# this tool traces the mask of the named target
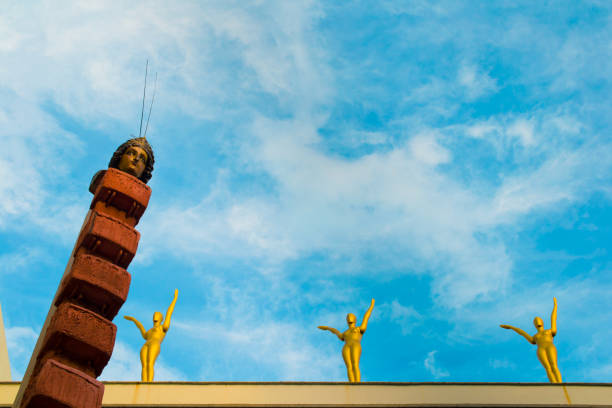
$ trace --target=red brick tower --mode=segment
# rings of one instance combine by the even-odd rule
[[[127,298],[131,277],[126,269],[135,255],[140,235],[134,228],[147,207],[151,190],[142,180],[148,181],[153,161],[152,150],[147,160],[148,176],[138,178],[115,168],[99,172],[94,177],[89,190],[94,196],[44,325],[42,329],[13,407],[18,408],[44,407],[49,408],[92,408],[101,406],[104,389],[103,384],[96,380],[110,359],[116,337],[116,326],[111,322]]]

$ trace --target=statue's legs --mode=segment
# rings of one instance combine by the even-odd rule
[[[541,363],[544,367],[546,371],[548,378],[551,383],[555,383],[557,382],[556,378],[553,373],[551,367],[546,350],[542,347],[538,347],[537,352],[538,359],[539,359]]]
[[[546,352],[548,359],[549,363],[550,361],[551,370],[556,380],[556,382],[561,383],[562,379],[560,371],[558,367],[557,360],[557,351],[555,346],[551,344],[551,346],[546,348]]]
[[[347,373],[349,381],[350,382],[355,382],[355,379],[353,365],[351,361],[350,350],[349,346],[345,344],[342,349],[342,354],[345,364],[347,368]]]
[[[353,369],[354,373],[355,382],[360,382],[361,378],[359,365],[361,352],[362,351],[360,343],[356,343],[351,346],[350,351],[350,356]]]
[[[148,382],[152,382],[154,378],[154,368],[155,362],[160,352],[160,343],[156,342],[152,342],[148,348],[147,359],[147,372]]]
[[[140,357],[142,369],[141,374],[141,381],[143,382],[147,382],[147,363],[148,345],[146,342],[141,349],[140,352]]]

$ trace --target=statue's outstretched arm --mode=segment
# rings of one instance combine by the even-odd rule
[[[524,337],[528,341],[533,344],[535,344],[535,342],[532,336],[531,336],[521,329],[508,325],[503,325],[503,324],[499,326],[505,329],[511,329],[513,330],[520,335]]]
[[[551,316],[551,332],[552,336],[555,336],[557,332],[556,322],[557,316],[557,302],[555,297],[553,297],[554,305]]]
[[[143,325],[136,319],[134,317],[128,316],[124,316],[125,319],[134,322],[137,327],[140,331],[142,336],[145,340],[147,340],[146,335],[146,330],[145,330]]]
[[[170,326],[171,318],[177,300],[178,294],[178,289],[175,289],[174,296],[174,297],[168,309],[164,320],[163,327],[163,332],[167,332]]]
[[[364,316],[364,318],[362,324],[360,325],[360,329],[361,333],[364,333],[366,331],[367,327],[368,321],[372,312],[375,302],[374,298],[373,300],[372,298],[370,306],[366,312]]]
[[[318,326],[319,329],[323,330],[327,330],[333,333],[342,341],[344,341],[344,338],[343,333],[340,332],[336,329],[331,327],[325,326]]]

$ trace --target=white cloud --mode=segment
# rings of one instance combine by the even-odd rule
[[[15,326],[13,327],[7,327],[5,331],[10,362],[11,362],[11,372],[13,380],[20,381],[25,372],[38,337],[38,332],[31,327],[25,327]]]
[[[463,126],[454,127],[461,133],[469,137],[481,140],[492,145],[496,151],[498,160],[506,159],[512,155],[518,155],[513,146],[540,148],[547,146],[547,142],[553,142],[559,136],[550,131],[550,136],[551,140],[539,140],[537,133],[545,130],[549,133],[548,129],[544,128],[553,124],[560,128],[566,120],[569,124],[564,126],[568,130],[571,119],[554,116],[541,118],[542,123],[538,123],[532,118],[528,118],[521,115],[507,115],[509,116],[492,117]],[[539,142],[545,142],[536,147]],[[529,151],[524,154],[531,154]],[[540,125],[537,130],[536,125]]]
[[[476,123],[467,127],[466,128],[466,134],[471,137],[481,139],[489,135],[494,134],[502,132],[500,128],[497,124],[492,124],[487,121],[483,122]]]
[[[411,305],[407,306],[403,305],[395,298],[391,303],[384,303],[377,306],[378,312],[382,317],[388,319],[399,326],[401,331],[402,335],[409,335],[414,329],[414,328],[422,324],[423,316]]]
[[[437,266],[449,261],[456,267],[455,278],[447,278],[439,286],[440,292],[451,291],[458,303],[469,301],[474,295],[500,286],[508,269],[509,263],[502,247],[497,243],[488,244],[475,240],[473,234],[478,227],[478,218],[482,209],[479,198],[433,170],[421,161],[444,161],[446,152],[430,141],[417,145],[428,147],[421,151],[420,161],[402,148],[385,153],[375,153],[352,161],[329,157],[310,146],[310,140],[318,140],[311,121],[278,122],[260,119],[253,129],[262,142],[248,153],[278,182],[278,196],[226,200],[223,195],[228,191],[222,180],[212,193],[196,206],[188,208],[164,208],[159,210],[159,219],[148,223],[146,236],[163,238],[163,245],[179,253],[204,254],[227,254],[265,258],[273,262],[280,262],[311,251],[325,249],[343,253],[378,240],[392,239],[411,247],[412,255],[432,261]],[[463,281],[470,294],[458,298],[453,283]],[[161,246],[162,241],[148,243]]]
[[[448,371],[442,368],[436,363],[435,359],[435,355],[437,352],[437,350],[433,350],[428,353],[424,361],[424,366],[429,373],[435,378],[438,379],[450,376],[450,374]]]
[[[6,18],[0,18],[0,37],[2,40],[0,43],[0,52],[8,52],[15,51],[19,46],[23,40],[23,36],[16,30],[12,28]]]
[[[362,131],[355,130],[353,131],[349,131],[345,141],[344,142],[345,146],[354,148],[359,147],[363,145],[383,145],[390,142],[390,138],[386,133],[382,132]]]
[[[421,134],[414,137],[409,142],[411,151],[415,159],[429,165],[436,165],[449,162],[451,156],[449,151],[438,144],[434,136],[432,135],[425,135]]]
[[[11,274],[21,273],[20,277],[27,274],[27,267],[40,260],[45,258],[45,254],[37,247],[25,247],[17,250],[17,251],[10,253],[6,253],[0,254],[0,273],[2,277],[0,280],[8,278]]]
[[[200,321],[178,322],[174,324],[177,332],[187,341],[215,345],[216,360],[221,356],[232,364],[240,364],[242,370],[231,372],[243,380],[260,380],[270,378],[277,378],[283,381],[339,380],[343,378],[343,364],[339,344],[335,355],[328,351],[335,345],[330,337],[330,346],[319,348],[314,346],[311,337],[317,334],[314,327],[303,327],[299,322],[291,323],[257,319],[251,316],[232,312],[230,321],[217,322],[211,321]],[[208,351],[206,347],[197,353],[202,361],[201,380],[217,380],[228,374],[227,367],[218,370],[206,365]],[[258,367],[254,371],[248,367]]]
[[[507,134],[511,136],[517,137],[520,141],[525,147],[529,147],[535,143],[534,128],[533,122],[523,119],[519,119],[509,126],[507,130]]]
[[[502,176],[499,184],[487,189],[473,189],[430,165],[452,160],[449,150],[431,137],[419,136],[406,146],[398,146],[389,151],[373,153],[354,159],[330,156],[318,149],[317,118],[300,118],[281,121],[261,118],[255,122],[251,131],[258,143],[249,143],[242,152],[250,163],[270,175],[276,183],[272,195],[258,195],[242,198],[233,192],[222,176],[213,191],[196,206],[189,207],[175,206],[156,210],[156,221],[148,224],[147,236],[164,237],[164,241],[148,241],[148,245],[171,247],[173,252],[180,253],[253,257],[264,263],[276,265],[312,252],[324,250],[349,258],[355,257],[361,248],[374,249],[381,256],[386,257],[384,246],[388,240],[401,248],[417,271],[434,271],[433,292],[438,303],[446,306],[459,307],[475,300],[485,300],[510,285],[513,261],[508,253],[504,238],[496,233],[497,228],[511,226],[532,212],[582,200],[600,186],[604,186],[611,160],[605,158],[611,154],[611,147],[598,145],[597,150],[588,144],[573,150],[563,146],[549,150],[539,149],[541,163]],[[483,136],[499,126],[493,121],[481,127]],[[385,263],[403,262],[390,253]],[[601,160],[589,160],[595,153]]]
[[[536,164],[564,153],[570,153],[582,146],[587,149],[598,142],[587,140],[584,136],[585,124],[573,114],[564,113],[573,109],[568,105],[563,105],[550,111],[534,111],[528,114],[505,114],[493,116],[475,121],[462,125],[454,125],[443,129],[439,133],[448,136],[450,134],[477,139],[495,149],[495,156],[491,157],[501,164],[513,164],[519,167],[513,172],[532,168]],[[608,148],[604,145],[604,151]]]
[[[489,364],[492,368],[497,369],[507,369],[516,368],[516,364],[506,359],[498,359],[493,358],[489,359]]]
[[[93,0],[87,8],[65,4],[46,7],[45,2],[37,7],[23,4],[11,8],[11,16],[3,26],[6,33],[19,33],[20,47],[13,46],[17,37],[9,36],[2,53],[3,61],[0,71],[5,83],[18,96],[35,105],[49,98],[69,114],[94,127],[104,126],[109,118],[118,120],[133,129],[137,123],[139,100],[145,59],[150,59],[150,70],[159,72],[158,97],[155,109],[159,116],[178,110],[193,117],[212,119],[231,114],[237,109],[250,111],[253,107],[235,102],[246,93],[263,91],[277,96],[286,102],[310,104],[331,97],[324,66],[317,61],[326,58],[311,24],[322,16],[315,2],[266,2],[245,7],[240,3],[210,3],[206,5],[184,3],[179,6],[136,2],[129,5],[116,5]],[[39,72],[39,67],[44,67],[44,75]],[[260,24],[264,17],[268,24]]]
[[[487,73],[483,72],[476,66],[469,64],[463,64],[459,69],[457,76],[457,81],[465,90],[468,101],[473,100],[496,91],[497,87],[496,80],[490,77]]]
[[[238,145],[240,162],[249,169],[261,170],[272,178],[274,186],[271,195],[236,194],[223,177],[206,197],[192,197],[191,204],[152,203],[147,216],[150,221],[142,225],[142,248],[152,254],[161,247],[177,254],[252,257],[273,266],[322,249],[351,258],[362,249],[380,245],[375,250],[384,254],[384,242],[394,242],[421,272],[435,270],[433,289],[438,303],[458,305],[485,298],[509,283],[512,264],[503,240],[494,233],[496,227],[509,224],[533,210],[577,199],[591,179],[575,179],[572,173],[588,173],[587,152],[549,157],[536,171],[505,175],[498,190],[477,192],[434,167],[439,164],[453,164],[455,154],[440,134],[419,132],[406,144],[350,160],[327,155],[316,147],[321,141],[318,130],[328,118],[316,111],[334,95],[333,76],[325,62],[327,57],[312,26],[323,14],[315,3],[254,5],[246,10],[238,5],[209,5],[206,10],[190,5],[169,8],[135,4],[126,9],[94,2],[87,8],[53,8],[48,15],[16,7],[14,19],[23,38],[21,47],[4,50],[8,62],[1,68],[24,106],[31,110],[36,129],[46,128],[61,132],[55,120],[43,114],[37,104],[48,95],[67,112],[93,124],[101,115],[129,122],[137,116],[126,114],[138,106],[142,76],[142,62],[134,59],[133,55],[151,55],[151,67],[166,74],[158,89],[166,102],[157,108],[162,116],[176,109],[198,118],[213,118],[227,101],[234,101],[254,87],[274,95],[282,106],[291,106],[292,119],[274,120],[251,112],[257,108],[238,106],[250,112]],[[0,171],[9,174],[0,180],[0,214],[35,213],[32,219],[54,234],[67,222],[81,223],[80,204],[68,211],[50,211],[46,201],[43,211],[34,211],[48,192],[41,168],[29,165],[20,173],[10,157],[0,161]],[[507,137],[532,148],[543,142],[536,119],[518,117],[472,124],[467,134],[488,141]],[[455,78],[471,99],[496,90],[496,81],[479,66],[464,61]],[[408,100],[432,104],[430,109],[454,109],[436,100],[449,92],[446,81],[434,76],[409,91]],[[9,137],[20,163],[36,153],[19,142],[23,129]],[[239,79],[225,70],[222,59],[238,61]],[[35,75],[16,66],[49,66],[47,75]],[[363,136],[377,143],[393,139],[383,132]],[[57,148],[73,145],[74,138],[64,132]],[[214,54],[214,43],[233,44],[223,53]],[[261,26],[260,16],[276,16],[271,25]],[[5,112],[10,122],[33,123],[22,119]],[[572,131],[571,122],[557,121],[557,127]],[[503,140],[497,143],[499,151],[513,151]],[[52,163],[53,151],[45,153],[45,168]],[[104,28],[109,18],[116,22],[111,33]],[[152,256],[142,253],[136,262],[150,262]],[[32,144],[40,146],[45,133]],[[386,262],[403,262],[390,256]]]
[[[76,222],[71,217],[75,199],[68,191],[60,197],[53,195],[51,191],[59,184],[69,183],[69,162],[63,154],[78,156],[82,151],[82,143],[71,133],[61,129],[52,117],[38,106],[13,94],[7,95],[4,91],[0,96],[0,100],[12,99],[5,109],[0,109],[0,143],[2,147],[0,151],[0,229],[18,229],[33,224],[47,232],[54,232],[64,239],[67,225],[72,225]],[[81,218],[86,214],[81,204]]]
[[[566,204],[586,199],[593,192],[606,185],[606,179],[609,179],[608,173],[612,165],[612,146],[608,144],[593,146],[588,145],[574,150],[562,151],[545,160],[538,168],[525,174],[519,174],[506,177],[503,183],[498,190],[492,203],[493,211],[491,215],[497,220],[518,214],[526,214],[535,210],[540,210],[554,204]],[[592,159],[597,156],[597,160]]]
[[[273,230],[274,225],[275,208],[265,201],[254,199],[248,199],[242,202],[236,200],[234,205],[230,204],[235,199],[217,201],[215,190],[199,204],[190,208],[175,207],[154,209],[152,207],[147,215],[150,221],[141,228],[143,246],[151,250],[151,245],[158,249],[161,244],[176,253],[185,253],[193,255],[226,256],[266,258],[271,262],[293,258],[295,251],[291,243],[286,241],[281,231]]]

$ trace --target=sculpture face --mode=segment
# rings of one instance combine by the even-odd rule
[[[534,317],[534,326],[538,329],[543,328],[544,324],[543,321],[540,317],[536,317],[535,319]]]
[[[153,319],[153,323],[156,325],[162,322],[163,316],[161,312],[154,312]]]
[[[121,157],[120,161],[118,165],[118,169],[139,178],[141,177],[146,167],[148,156],[145,150],[138,146],[129,146],[125,151]]]
[[[354,314],[350,313],[348,314],[347,315],[347,322],[350,326],[351,323],[355,324],[356,322],[356,316]]]
[[[145,138],[134,138],[128,140],[119,146],[114,153],[109,163],[109,168],[113,168],[118,169],[139,178],[142,182],[147,183],[151,178],[155,160],[153,150]]]

